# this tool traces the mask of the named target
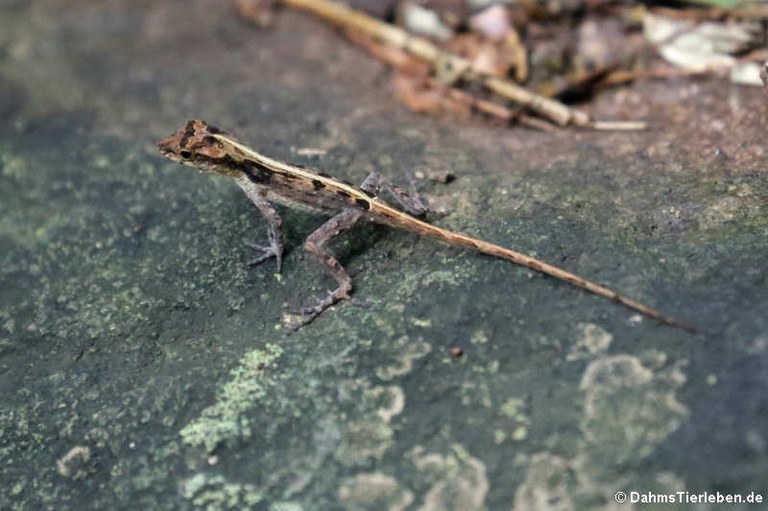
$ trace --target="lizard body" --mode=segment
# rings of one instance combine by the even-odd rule
[[[306,318],[301,325],[309,323],[327,308],[350,295],[352,283],[345,270],[325,248],[326,243],[334,236],[350,228],[359,220],[363,219],[436,239],[450,245],[481,252],[545,274],[616,302],[665,324],[695,332],[694,327],[600,285],[567,271],[516,251],[432,225],[414,216],[426,211],[421,203],[398,188],[387,183],[377,174],[370,175],[360,187],[307,167],[281,162],[266,156],[242,144],[228,134],[200,120],[189,120],[181,130],[158,142],[158,148],[165,158],[206,171],[232,177],[270,223],[268,246],[250,245],[262,253],[250,264],[258,264],[272,257],[276,258],[279,272],[281,266],[283,243],[281,219],[270,203],[275,202],[296,208],[336,214],[307,238],[305,247],[323,263],[340,286],[312,308],[305,309]],[[398,209],[376,196],[380,188],[386,188],[408,212]]]

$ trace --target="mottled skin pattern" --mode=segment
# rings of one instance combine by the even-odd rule
[[[297,328],[310,322],[331,305],[350,296],[353,282],[344,269],[325,247],[331,238],[349,229],[361,219],[402,229],[433,238],[451,245],[474,250],[503,259],[548,275],[614,301],[663,323],[695,332],[695,328],[611,290],[564,270],[512,250],[436,227],[415,217],[426,212],[423,204],[396,187],[387,183],[377,174],[370,175],[359,188],[347,182],[312,169],[271,159],[243,145],[229,135],[201,120],[189,120],[181,130],[158,142],[158,148],[163,155],[173,161],[209,172],[233,177],[249,198],[270,223],[268,246],[250,245],[261,253],[251,264],[257,264],[275,256],[279,272],[282,260],[283,238],[281,219],[270,203],[275,202],[297,208],[323,212],[335,215],[307,238],[305,248],[324,264],[339,286],[316,305],[304,310],[305,318]],[[380,189],[386,189],[407,213],[395,208],[376,196]]]

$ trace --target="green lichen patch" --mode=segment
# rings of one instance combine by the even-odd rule
[[[581,426],[585,443],[583,455],[589,460],[590,467],[603,477],[612,477],[616,468],[636,465],[655,450],[660,443],[678,428],[687,415],[687,409],[676,397],[677,390],[685,381],[684,375],[676,368],[656,370],[643,364],[638,358],[627,355],[615,355],[594,360],[586,369],[580,385],[585,394],[584,417]]]
[[[531,457],[527,474],[525,481],[519,486],[515,495],[514,510],[571,511],[575,509],[574,494],[577,488],[577,475],[566,459],[546,453],[538,453]]]
[[[379,473],[362,473],[343,482],[338,491],[338,499],[347,511],[404,511],[412,502],[414,498],[412,492],[402,488],[394,477]]]
[[[623,354],[597,357],[587,365],[582,376],[580,388],[584,393],[581,437],[570,457],[550,451],[538,452],[521,461],[527,466],[527,474],[515,496],[515,509],[539,509],[557,511],[566,511],[582,509],[613,509],[615,492],[643,491],[665,494],[683,490],[686,486],[675,473],[644,470],[644,462],[681,424],[688,414],[686,407],[679,402],[677,392],[685,380],[679,368],[668,364],[665,355],[648,352],[642,358]]]
[[[456,511],[467,509],[483,509],[489,486],[486,467],[478,458],[471,456],[464,446],[456,444],[445,454],[427,452],[420,448],[416,448],[408,454],[417,469],[422,483],[428,482],[429,486],[423,496],[423,510],[428,511],[437,511],[441,510]]]
[[[200,417],[184,427],[180,433],[184,442],[190,445],[204,447],[209,453],[221,445],[233,442],[245,442],[254,435],[253,427],[249,420],[249,413],[259,406],[259,402],[270,399],[270,390],[279,383],[273,374],[275,361],[282,355],[282,350],[276,345],[268,344],[262,349],[254,350],[245,354],[240,363],[231,373],[232,379],[224,385],[214,404],[203,410]]]
[[[365,378],[344,376],[344,366],[355,366],[350,353],[317,353],[303,358],[276,345],[267,343],[245,354],[220,387],[212,403],[180,430],[179,434],[188,451],[193,475],[215,473],[232,481],[232,474],[241,474],[248,467],[248,483],[264,489],[265,500],[270,503],[291,501],[311,507],[324,498],[329,485],[346,471],[380,460],[394,442],[393,420],[404,411],[405,399],[402,390],[395,386],[376,386]]]
[[[217,475],[208,476],[204,474],[198,474],[182,482],[181,491],[182,496],[194,505],[196,509],[212,511],[251,509],[264,499],[263,494],[253,485],[245,483],[233,483],[226,480],[223,476]]]

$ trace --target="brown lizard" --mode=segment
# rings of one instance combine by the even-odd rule
[[[334,215],[306,239],[305,248],[327,267],[339,285],[316,305],[304,310],[305,318],[297,327],[306,325],[333,304],[350,297],[353,282],[346,271],[325,248],[330,239],[349,229],[361,219],[401,229],[439,240],[450,245],[478,251],[548,275],[614,301],[665,324],[696,332],[694,327],[604,287],[564,270],[510,249],[443,229],[416,218],[427,210],[422,203],[374,173],[367,177],[360,187],[310,168],[277,161],[243,145],[230,135],[200,120],[189,120],[181,130],[158,142],[157,147],[165,158],[205,171],[232,177],[269,223],[268,246],[249,244],[261,254],[249,263],[258,264],[274,256],[280,272],[284,245],[281,219],[270,202]],[[382,189],[388,191],[406,212],[383,201],[377,194]]]

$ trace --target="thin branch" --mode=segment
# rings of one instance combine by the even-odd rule
[[[478,72],[473,69],[471,62],[455,54],[442,50],[426,39],[412,35],[398,27],[383,22],[336,2],[325,0],[282,0],[284,5],[309,12],[335,25],[363,32],[380,42],[397,47],[430,63],[439,81],[450,84],[460,79],[479,82],[494,92],[523,106],[563,126],[572,125],[592,128],[594,124],[589,115],[583,111],[571,108],[553,99],[536,94],[508,80]]]

